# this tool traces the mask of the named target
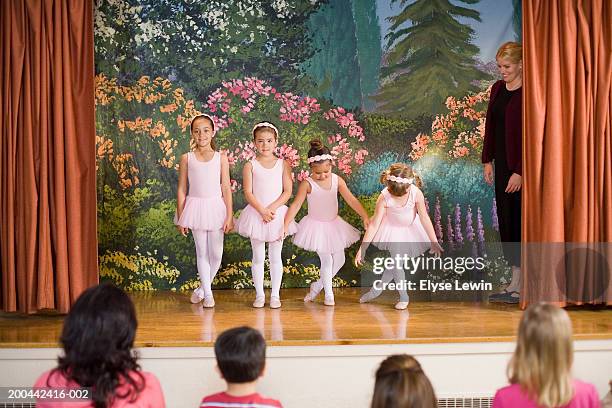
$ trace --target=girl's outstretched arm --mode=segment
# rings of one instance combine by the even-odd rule
[[[303,180],[300,184],[297,191],[296,195],[293,201],[289,207],[284,219],[284,225],[283,236],[284,236],[289,226],[302,206],[311,187],[309,181]]]
[[[361,244],[359,248],[355,257],[355,265],[359,266],[363,264],[363,257],[369,245],[379,228],[386,210],[385,207],[385,200],[382,194],[380,194],[377,200],[374,214],[372,218],[369,223],[368,227],[365,233]]]
[[[223,227],[224,233],[229,233],[233,228],[233,204],[231,187],[230,182],[229,164],[228,159],[226,153],[221,153],[221,187],[223,199],[225,203],[226,207],[226,218]]]
[[[271,204],[267,207],[274,212],[281,206],[285,204],[290,199],[292,192],[293,182],[291,174],[291,167],[287,161],[283,159],[283,180],[282,178],[283,186],[283,191],[281,195]]]
[[[420,189],[416,188],[416,206],[420,221],[424,228],[426,232],[431,243],[431,247],[430,252],[435,255],[439,257],[443,250],[439,244],[436,236],[434,228],[426,209],[424,198],[424,196]]]
[[[181,156],[179,167],[179,173],[177,191],[177,208],[176,213],[177,221],[181,217],[185,204],[187,191],[188,161],[188,154],[186,153]],[[186,236],[189,230],[187,228],[177,225],[178,231],[184,236]]]
[[[367,212],[359,201],[352,193],[349,189],[344,180],[338,175],[338,190],[341,195],[348,205],[361,217],[363,224],[364,228],[367,230],[369,222],[369,218]]]

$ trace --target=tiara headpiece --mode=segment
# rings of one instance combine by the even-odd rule
[[[414,178],[405,178],[392,175],[390,175],[386,178],[389,180],[400,184],[413,184],[414,180]]]
[[[278,138],[279,134],[279,132],[277,128],[272,123],[266,122],[260,122],[255,125],[252,130],[253,136],[256,129],[257,129],[261,127],[268,127],[273,129],[275,133],[277,138]]]
[[[333,156],[330,154],[324,154],[322,155],[318,155],[311,157],[308,158],[307,161],[310,164],[319,161],[329,160],[333,160]]]

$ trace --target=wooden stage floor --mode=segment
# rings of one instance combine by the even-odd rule
[[[316,345],[481,342],[514,341],[521,312],[517,305],[494,304],[473,302],[435,302],[414,300],[406,311],[393,310],[394,294],[385,294],[371,304],[358,304],[361,288],[336,289],[336,307],[323,306],[321,295],[316,303],[304,303],[302,299],[308,289],[285,289],[281,291],[283,305],[282,309],[255,309],[250,306],[254,296],[253,290],[215,290],[216,308],[206,309],[189,303],[189,294],[170,291],[130,293],[136,306],[139,323],[136,343],[137,347],[169,347],[210,346],[223,330],[240,325],[247,325],[260,329],[270,345]],[[57,347],[64,316],[51,313],[29,316],[0,313],[0,348]],[[576,340],[597,339],[612,339],[612,308],[575,309],[569,309]]]

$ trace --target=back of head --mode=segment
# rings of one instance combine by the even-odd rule
[[[571,378],[571,369],[573,358],[572,335],[571,321],[565,310],[551,304],[543,303],[538,303],[527,308],[520,321],[516,349],[508,367],[508,375],[511,383],[520,385],[523,390],[529,394],[532,399],[542,406],[551,407],[565,405],[571,400],[573,393]]]
[[[82,386],[93,388],[93,399],[96,406],[100,406],[112,399],[116,388],[121,379],[130,384],[135,392],[133,398],[142,388],[144,384],[136,384],[129,375],[139,369],[136,357],[132,350],[137,326],[136,314],[132,301],[123,290],[109,283],[105,283],[88,289],[78,298],[65,319],[60,341],[64,350],[64,356],[59,358],[58,370]]]
[[[422,187],[422,180],[411,167],[404,163],[399,162],[393,164],[387,169],[381,173],[380,182],[387,187],[388,190],[392,195],[400,197],[406,194],[411,184],[413,184],[420,188]]]
[[[218,367],[225,380],[229,383],[242,383],[251,382],[257,380],[261,375],[265,366],[265,360],[266,344],[264,339],[260,332],[249,327],[243,326],[224,331],[217,339],[215,343],[215,353]]]
[[[381,364],[376,373],[376,381],[372,401],[371,408],[437,408],[437,402],[433,388],[428,378],[423,371],[418,361],[411,356],[405,355],[393,355],[384,360]]]
[[[496,55],[496,59],[505,58],[516,64],[522,61],[522,44],[515,42],[506,42],[500,46],[498,50]]]

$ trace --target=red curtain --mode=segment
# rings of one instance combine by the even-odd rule
[[[610,249],[612,242],[612,87],[612,2],[608,0],[531,0],[523,2],[524,76],[524,126],[523,273],[521,308],[540,300],[553,302],[563,306],[570,304],[612,304],[612,253]]]
[[[2,0],[0,4],[1,37],[0,130],[0,214],[1,308],[5,311],[35,312],[43,308],[67,312],[80,293],[98,281],[96,227],[94,78],[93,1],[76,0]]]

